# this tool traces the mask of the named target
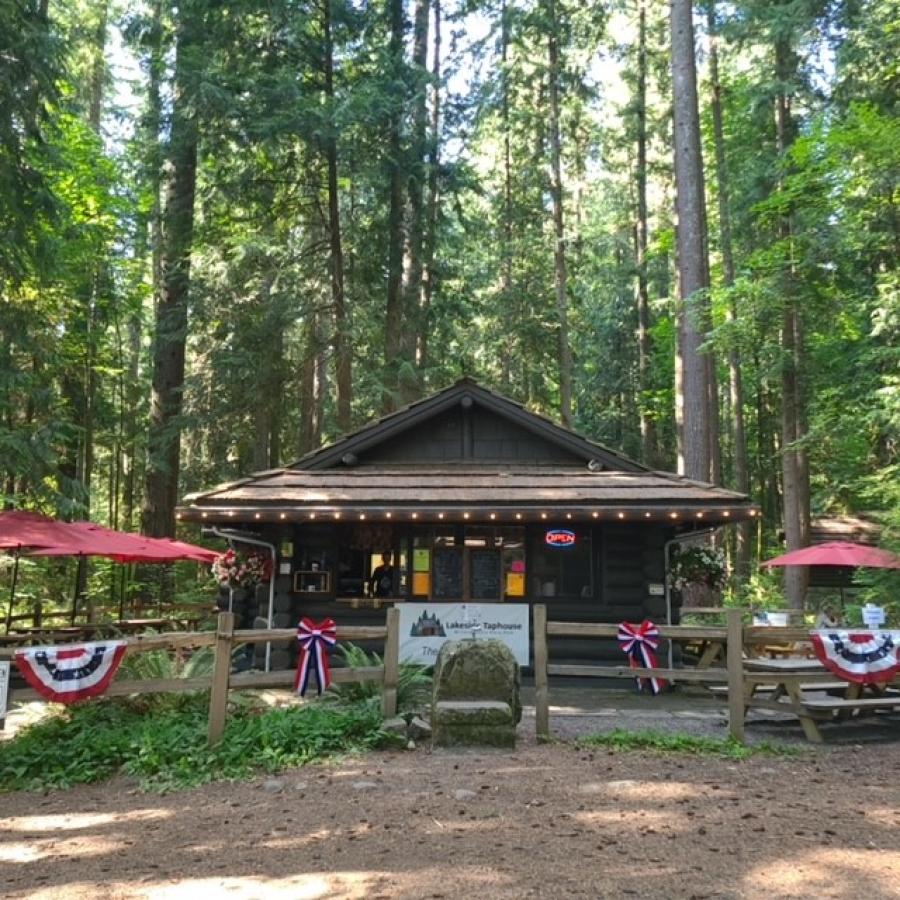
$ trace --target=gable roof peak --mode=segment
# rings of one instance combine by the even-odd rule
[[[458,406],[468,407],[473,403],[511,422],[593,466],[593,470],[601,469],[637,472],[648,471],[646,467],[602,445],[584,437],[545,416],[527,409],[524,405],[483,386],[467,374],[448,386],[369,423],[364,427],[306,455],[288,467],[294,469],[321,469],[346,463],[355,464],[359,455]]]

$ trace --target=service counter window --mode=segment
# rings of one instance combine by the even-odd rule
[[[525,530],[521,527],[471,525],[416,529],[412,541],[412,593],[414,597],[442,601],[479,601],[485,602],[523,598],[525,591]]]
[[[542,600],[586,598],[592,597],[591,530],[567,525],[551,525],[545,528],[535,529],[529,534],[529,570],[527,579],[528,595],[532,600]]]
[[[335,594],[340,599],[360,600],[364,598],[380,601],[404,599],[407,595],[409,576],[409,560],[405,546],[397,537],[392,525],[385,523],[342,523],[337,529],[337,540],[335,552],[337,563]]]

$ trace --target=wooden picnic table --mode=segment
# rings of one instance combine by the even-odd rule
[[[830,720],[863,711],[894,710],[900,709],[900,694],[886,694],[888,685],[881,683],[863,685],[843,679],[828,670],[817,659],[791,658],[766,659],[758,658],[744,660],[745,677],[744,716],[751,707],[793,712],[799,720],[808,740],[818,743],[822,743],[822,735],[816,720]],[[757,690],[763,685],[771,685],[774,689],[765,697],[757,696]],[[868,689],[877,696],[863,696],[864,689]],[[843,696],[827,696],[828,692],[841,692]]]

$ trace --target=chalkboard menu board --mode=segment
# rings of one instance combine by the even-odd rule
[[[463,595],[462,554],[459,549],[435,549],[433,555],[433,599],[462,599]]]
[[[471,571],[471,600],[497,600],[501,598],[501,563],[500,552],[495,550],[473,550],[470,557]]]

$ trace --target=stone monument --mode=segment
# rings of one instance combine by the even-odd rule
[[[444,643],[435,664],[432,710],[432,737],[434,746],[478,746],[515,747],[516,724],[521,720],[520,685],[520,669],[510,649],[500,641],[468,639]]]

